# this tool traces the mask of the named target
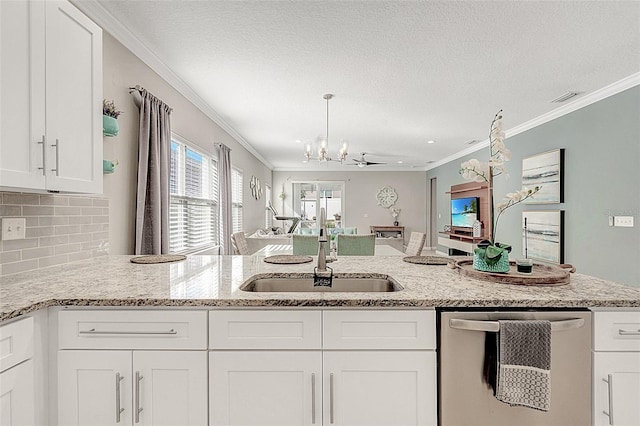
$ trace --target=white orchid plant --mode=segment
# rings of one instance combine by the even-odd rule
[[[474,252],[483,258],[487,264],[491,265],[497,263],[504,251],[510,252],[511,246],[495,242],[495,238],[499,219],[503,212],[510,207],[521,202],[530,197],[540,190],[540,186],[529,188],[524,187],[518,191],[507,194],[502,202],[494,207],[493,192],[493,179],[498,176],[507,173],[505,163],[511,159],[511,152],[505,147],[505,133],[502,126],[502,109],[495,116],[491,124],[489,137],[490,145],[490,157],[488,162],[480,162],[476,158],[462,163],[459,172],[465,179],[488,184],[490,197],[491,222],[492,224],[490,241],[480,242]],[[495,210],[498,212],[496,217]]]

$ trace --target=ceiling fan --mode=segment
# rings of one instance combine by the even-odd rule
[[[375,162],[367,161],[365,158],[366,152],[363,152],[359,154],[362,156],[359,159],[353,158],[354,163],[350,164],[351,165],[356,165],[361,168],[362,168],[366,167],[370,165],[375,165],[388,164],[384,162]]]

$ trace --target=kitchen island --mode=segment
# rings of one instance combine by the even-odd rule
[[[91,419],[100,418],[102,423],[151,422],[153,418],[168,418],[176,425],[254,424],[269,415],[274,424],[371,424],[438,424],[438,392],[444,390],[436,375],[439,358],[437,318],[446,311],[482,311],[490,321],[497,311],[525,311],[526,318],[579,321],[583,337],[573,342],[564,331],[561,339],[572,344],[571,362],[582,359],[582,401],[589,400],[591,349],[601,350],[591,343],[591,309],[595,309],[594,324],[608,337],[611,322],[639,323],[640,289],[576,273],[571,275],[571,284],[554,287],[510,285],[472,279],[445,265],[423,265],[404,262],[400,256],[341,257],[330,265],[335,277],[388,278],[403,289],[392,292],[253,292],[240,290],[244,283],[255,277],[312,276],[314,263],[288,265],[264,263],[264,256],[189,256],[185,261],[161,264],[133,264],[130,256],[104,256],[57,267],[3,277],[0,284],[0,338],[15,338],[15,355],[1,376],[19,402],[12,406],[12,417],[26,416],[25,424],[85,424]],[[624,364],[634,372],[640,356],[632,352],[616,354],[605,345],[594,364],[594,383],[600,384],[600,377],[636,377],[617,370]],[[607,424],[600,405],[579,404],[580,418],[586,421],[593,415],[596,424]],[[532,414],[522,407],[508,410],[508,418],[518,423]],[[483,333],[459,331],[481,351]],[[633,386],[616,381],[617,395],[637,395]],[[606,389],[596,385],[593,390],[596,401],[606,401]],[[555,398],[571,393],[559,385],[567,380],[555,380]],[[639,339],[623,340],[626,350]],[[625,406],[632,415],[635,404],[621,402]],[[556,400],[557,409],[565,410],[562,400]],[[164,404],[157,401],[182,401],[177,404]],[[497,403],[488,395],[492,411]],[[100,407],[99,414],[86,407]],[[198,396],[183,401],[184,395]]]
[[[577,273],[571,274],[571,284],[555,287],[509,285],[473,279],[461,275],[447,266],[423,265],[407,263],[397,256],[343,257],[330,265],[337,275],[355,273],[378,276],[390,276],[405,289],[389,293],[255,293],[240,290],[241,285],[254,275],[274,276],[285,273],[312,273],[314,263],[283,265],[265,263],[262,256],[190,256],[185,261],[161,264],[134,264],[129,261],[132,256],[104,256],[57,267],[3,277],[0,286],[0,322],[50,306],[170,306],[231,307],[253,306],[261,307],[376,307],[543,308],[640,307],[640,289]]]

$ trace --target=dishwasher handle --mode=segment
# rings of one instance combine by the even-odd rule
[[[449,325],[451,328],[463,330],[489,332],[498,332],[500,329],[500,325],[498,321],[475,320],[457,319],[453,318],[449,320]],[[585,320],[581,318],[551,321],[551,331],[561,331],[580,328],[584,326]]]

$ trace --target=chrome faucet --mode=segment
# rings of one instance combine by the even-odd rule
[[[326,215],[325,208],[320,208],[320,224],[318,240],[318,249],[317,272],[327,272],[326,264],[325,243],[328,241],[326,233]]]

